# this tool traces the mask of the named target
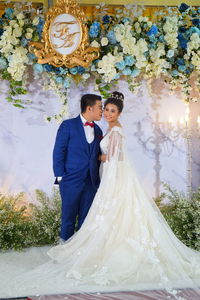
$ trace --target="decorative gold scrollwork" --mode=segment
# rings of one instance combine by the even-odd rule
[[[56,5],[50,8],[47,13],[43,33],[43,38],[41,42],[30,42],[30,50],[33,51],[38,59],[38,63],[43,64],[47,63],[57,67],[65,66],[70,68],[80,65],[78,66],[88,67],[92,61],[99,57],[99,48],[89,46],[88,37],[88,30],[85,24],[85,17],[83,12],[78,4],[75,0],[58,0]]]

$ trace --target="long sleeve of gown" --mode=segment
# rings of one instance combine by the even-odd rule
[[[113,129],[111,134],[110,134],[108,147],[107,158],[107,162],[115,161],[116,162],[123,161],[124,159],[124,151],[123,142],[124,144],[123,138],[124,138],[122,134],[121,129],[120,127],[117,127]]]

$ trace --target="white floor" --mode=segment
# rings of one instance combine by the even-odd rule
[[[34,247],[23,250],[25,251],[18,252],[14,251],[0,252],[0,299],[1,297],[1,291],[2,291],[5,284],[12,279],[20,274],[33,268],[49,260],[49,258],[46,253],[51,246],[45,246],[43,247]]]

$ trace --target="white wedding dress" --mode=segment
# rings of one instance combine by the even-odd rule
[[[103,165],[103,171],[101,183],[87,217],[80,230],[69,240],[63,245],[59,245],[50,249],[48,253],[52,260],[20,276],[12,283],[12,287],[6,296],[21,296],[41,294],[53,294],[74,292],[89,293],[95,292],[126,291],[165,290],[174,295],[175,299],[186,299],[180,297],[177,289],[188,288],[195,289],[200,298],[200,260],[200,253],[187,247],[180,241],[176,237],[171,230],[154,202],[146,196],[143,185],[137,180],[136,175],[127,159],[124,147],[124,136],[122,128],[115,126],[101,141],[102,152],[107,154],[107,160]]]

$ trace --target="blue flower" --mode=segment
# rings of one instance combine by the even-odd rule
[[[124,69],[126,65],[124,60],[123,60],[119,62],[114,65],[120,70],[123,70]]]
[[[195,26],[200,27],[200,19],[199,19],[196,18],[192,20],[192,24]]]
[[[4,31],[1,27],[0,30],[0,37],[3,33]]]
[[[179,76],[179,72],[177,70],[173,70],[171,73],[172,76],[175,77]]]
[[[34,53],[28,53],[27,56],[28,57],[30,62],[32,62],[35,58],[36,60],[36,57]]]
[[[44,64],[43,68],[44,66],[44,71],[49,72],[50,72],[54,71],[54,67],[53,66],[48,64]]]
[[[179,66],[181,65],[185,65],[185,60],[182,58],[178,58],[176,61]]]
[[[2,18],[0,18],[0,25],[3,25],[4,23]]]
[[[63,83],[63,78],[60,76],[56,77],[56,81],[55,79],[56,83],[61,84]]]
[[[118,73],[114,76],[113,80],[118,80],[120,77],[120,73]]]
[[[36,63],[33,67],[35,72],[39,73],[43,72],[43,65]]]
[[[159,39],[160,42],[164,42],[165,41],[164,36],[165,35],[160,35],[158,39]]]
[[[83,74],[85,72],[85,68],[81,66],[78,66],[77,69],[78,74]]]
[[[180,65],[178,68],[179,71],[184,72],[185,72],[186,68],[186,66],[184,65]]]
[[[174,55],[174,50],[170,49],[172,50],[168,50],[167,55],[168,58],[172,58]]]
[[[200,15],[200,6],[197,10],[197,11]]]
[[[0,58],[0,70],[6,69],[7,67],[7,63],[6,59],[5,59],[1,57]]]
[[[140,70],[138,69],[134,69],[131,74],[134,78],[135,77],[139,75],[140,74]]]
[[[147,33],[148,36],[155,35],[159,34],[158,33],[158,27],[156,25],[152,25],[152,26],[148,32]]]
[[[64,79],[64,81],[63,85],[65,88],[69,88],[71,83],[70,77],[69,79],[68,77]]]
[[[179,11],[181,12],[185,12],[190,6],[186,5],[188,4],[182,3],[181,4],[179,7]]]
[[[8,19],[12,19],[14,11],[12,8],[6,8],[5,13],[5,17]]]
[[[181,48],[186,49],[187,47],[187,42],[188,42],[180,32],[178,35],[178,37],[179,43]]]
[[[70,68],[69,70],[72,75],[76,75],[78,72],[78,71],[77,67],[72,67],[74,68]]]
[[[122,72],[123,75],[131,75],[132,73],[131,69],[129,68],[125,68]]]
[[[97,37],[100,32],[100,23],[99,22],[95,22],[90,26],[89,35],[89,36],[93,38]]]
[[[40,17],[39,18],[39,22],[37,26],[36,25],[36,29],[40,37],[41,37],[43,31],[44,21],[45,20]]]
[[[190,27],[189,32],[189,34],[196,33],[198,33],[200,36],[200,29],[199,29],[196,27]]]
[[[116,44],[117,42],[114,31],[112,30],[111,30],[107,33],[107,37],[110,43],[112,44]]]
[[[182,33],[186,32],[187,30],[187,28],[183,26],[180,26],[179,28],[179,32]]]
[[[110,21],[110,16],[106,15],[102,17],[102,20],[103,24],[108,24]]]
[[[126,66],[133,66],[135,62],[135,58],[134,60],[133,56],[129,55],[124,57],[126,58],[124,59]]]
[[[68,69],[66,68],[59,67],[58,70],[60,74],[65,75],[67,72],[68,74]]]
[[[21,41],[21,45],[24,47],[26,47],[28,45],[29,41],[24,37],[22,37]]]
[[[128,17],[125,17],[125,19],[124,17],[122,21],[124,24],[130,22],[130,19]]]

